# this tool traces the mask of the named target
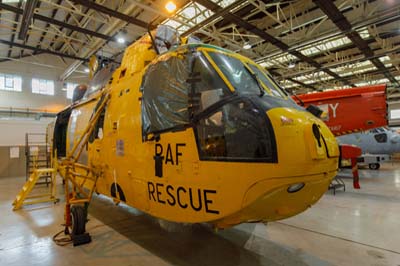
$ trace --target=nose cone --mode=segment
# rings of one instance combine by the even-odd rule
[[[339,148],[335,137],[326,125],[319,119],[308,112],[290,108],[274,108],[267,112],[273,126],[276,138],[278,150],[278,162],[284,163],[288,166],[295,165],[301,170],[306,166],[312,165],[312,168],[328,163],[332,164],[325,171],[337,169],[337,159],[339,156]],[[318,171],[324,171],[320,169]]]
[[[391,139],[390,137],[390,142],[394,144],[399,143],[400,141],[400,136],[396,134],[397,135],[392,135]]]

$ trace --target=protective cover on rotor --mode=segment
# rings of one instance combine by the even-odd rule
[[[178,31],[169,26],[165,25],[160,25],[156,30],[155,37],[154,35],[155,43],[160,54],[164,53],[170,50],[170,49],[178,47],[180,44],[180,36]]]

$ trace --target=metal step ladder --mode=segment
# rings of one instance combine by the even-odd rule
[[[56,203],[60,200],[56,197],[56,180],[57,168],[42,168],[38,169],[34,169],[32,173],[16,197],[12,205],[14,206],[13,209],[14,211],[20,209],[24,205],[26,205],[47,202],[52,202]],[[39,179],[44,176],[50,176],[50,185],[48,188],[48,192],[41,194],[37,194],[29,196],[29,195],[35,186]]]
[[[44,133],[25,133],[25,144],[26,166],[26,180],[28,180],[32,173],[34,169],[41,168],[47,168],[51,167],[50,155],[50,151],[47,140],[48,136]],[[48,185],[50,182],[51,175],[41,175],[41,181],[36,184],[44,184]]]

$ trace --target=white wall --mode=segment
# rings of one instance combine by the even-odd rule
[[[10,120],[6,119],[0,119],[0,146],[25,146],[25,133],[46,133],[47,125],[54,119],[42,119],[38,121],[36,120],[30,120],[14,119]]]
[[[58,78],[73,61],[74,60],[62,60],[60,57],[46,54],[42,54],[40,55],[28,57],[13,61],[8,61],[0,63],[0,73],[13,74],[20,75],[22,78],[22,92],[0,91],[0,107],[5,108],[13,107],[18,108],[45,109],[49,111],[58,111],[70,103],[70,100],[66,99],[66,91],[62,91],[63,82],[58,81]],[[55,95],[53,96],[34,94],[31,91],[31,81],[32,77],[53,80],[55,81]],[[87,79],[85,73],[74,73],[66,82],[84,83]],[[79,69],[83,72],[83,66]]]
[[[390,115],[390,111],[393,109],[400,109],[400,101],[393,101],[388,103],[388,111],[389,125],[394,126],[400,126],[400,119],[391,119]]]

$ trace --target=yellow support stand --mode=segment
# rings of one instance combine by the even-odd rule
[[[21,190],[16,197],[13,203],[13,211],[20,209],[24,205],[35,204],[45,202],[52,202],[56,203],[60,200],[56,198],[56,180],[57,168],[41,168],[39,169],[34,169],[32,173],[27,181],[24,185]],[[41,194],[30,196],[28,196],[31,192],[34,187],[41,176],[45,176],[47,175],[51,175],[51,179],[49,191],[48,193]]]

